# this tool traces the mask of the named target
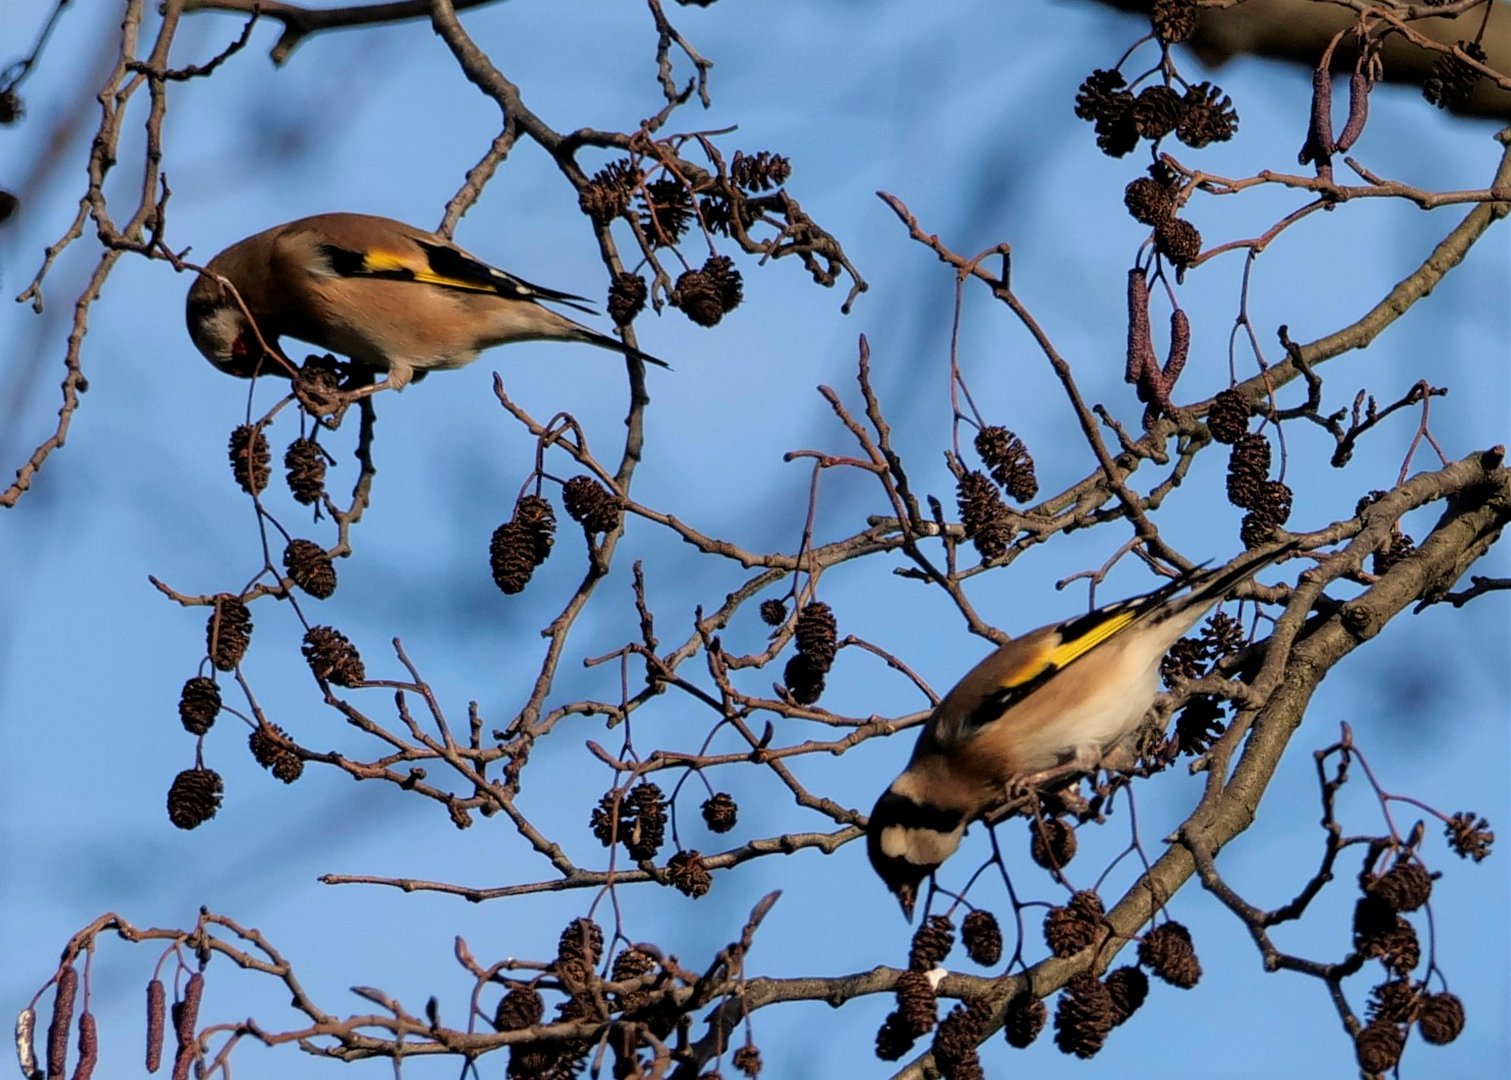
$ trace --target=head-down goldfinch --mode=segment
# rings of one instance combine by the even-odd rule
[[[279,225],[239,241],[215,256],[190,288],[186,305],[187,328],[197,348],[220,370],[239,377],[283,372],[282,364],[264,355],[257,333],[271,347],[284,335],[338,353],[365,367],[387,372],[386,387],[398,390],[431,370],[457,368],[472,362],[483,348],[534,340],[584,341],[665,368],[665,363],[542,306],[544,300],[592,313],[581,297],[537,286],[485,263],[439,235],[386,218],[352,213],[327,213]],[[242,302],[218,281],[211,274],[228,279]]]
[[[1137,730],[1158,695],[1160,662],[1175,641],[1195,625],[1224,595],[1294,547],[1293,542],[1274,550],[1246,555],[1226,569],[1188,574],[1152,592],[1026,633],[986,656],[947,693],[926,721],[907,767],[881,795],[867,823],[867,851],[873,867],[911,920],[920,884],[956,851],[968,824],[1004,803],[1014,788],[1038,774],[1072,765],[1088,773]]]

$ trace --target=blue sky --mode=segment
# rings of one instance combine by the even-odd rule
[[[261,565],[253,511],[225,474],[224,438],[245,411],[245,386],[204,365],[182,330],[183,280],[162,263],[124,260],[93,315],[84,361],[91,387],[68,438],[20,505],[0,519],[0,726],[9,773],[0,795],[0,996],[18,1010],[50,970],[67,935],[107,908],[139,924],[188,925],[202,903],[265,931],[333,1012],[363,1008],[346,986],[382,985],[417,1010],[435,993],[447,1019],[462,1015],[469,983],[449,957],[457,934],[480,956],[549,956],[560,928],[592,900],[584,893],[475,907],[442,897],[316,884],[322,872],[389,874],[490,886],[550,876],[499,817],[459,834],[440,810],[315,769],[287,789],[252,764],[228,716],[206,738],[207,761],[227,776],[226,806],[208,827],[182,834],[166,823],[162,794],[194,753],[174,705],[203,648],[203,616],[162,599],[147,574],[194,594],[234,587]],[[857,335],[869,336],[877,386],[916,484],[949,500],[947,359],[953,276],[907,236],[873,192],[892,191],[958,251],[1013,244],[1015,285],[1075,369],[1083,392],[1135,426],[1139,410],[1123,380],[1124,276],[1144,232],[1120,207],[1136,164],[1103,158],[1069,104],[1086,71],[1115,62],[1140,26],[1089,4],[959,2],[950,5],[813,3],[674,9],[672,19],[714,64],[712,109],[684,108],[673,129],[740,128],[720,145],[789,155],[795,197],[842,242],[872,286],[849,316],[791,260],[744,270],[746,303],[712,331],[690,326],[676,311],[640,320],[640,344],[677,368],[655,373],[638,498],[755,550],[793,549],[804,521],[808,466],[780,461],[787,449],[855,450],[813,386],[831,384],[853,405]],[[581,543],[569,534],[523,597],[502,598],[485,575],[486,543],[533,464],[533,446],[491,397],[490,371],[537,417],[567,409],[610,461],[626,407],[621,367],[595,349],[516,345],[380,403],[377,496],[320,617],[351,634],[376,674],[400,673],[385,644],[397,635],[458,724],[474,699],[493,726],[513,715],[539,662],[541,629],[581,574]],[[267,225],[328,209],[366,210],[429,226],[495,133],[496,109],[467,85],[427,27],[411,25],[312,38],[279,71],[270,67],[271,25],[211,80],[174,88],[167,139],[171,242],[202,258]],[[1449,811],[1473,807],[1503,833],[1509,816],[1505,599],[1402,617],[1328,676],[1251,830],[1222,855],[1221,868],[1258,905],[1285,903],[1321,854],[1311,753],[1351,723],[1383,784]],[[989,1074],[1203,1076],[1346,1076],[1353,1056],[1320,983],[1263,972],[1242,926],[1193,887],[1172,908],[1194,933],[1207,975],[1191,993],[1163,987],[1090,1063],[1061,1057],[1047,1036],[1025,1053],[988,1043]],[[749,959],[760,975],[833,974],[904,962],[908,934],[855,844],[834,855],[761,860],[724,875],[700,902],[642,887],[620,890],[628,931],[701,968],[767,890],[784,890]],[[1451,458],[1507,439],[1507,241],[1490,234],[1413,315],[1325,373],[1332,408],[1365,386],[1387,402],[1424,376],[1452,391],[1433,403],[1433,431]],[[649,16],[635,4],[514,2],[466,15],[468,28],[548,124],[626,129],[658,108]],[[1272,360],[1277,323],[1304,342],[1352,319],[1420,262],[1462,213],[1379,203],[1315,215],[1277,241],[1257,264],[1250,302]],[[81,194],[92,111],[40,185],[22,187],[57,125],[90,93],[114,17],[70,9],[25,93],[28,121],[0,132],[0,184],[28,196],[22,213],[0,231],[0,287],[19,294]],[[1409,1049],[1409,1075],[1484,1075],[1508,1067],[1508,877],[1504,852],[1474,866],[1433,842],[1438,961],[1470,1014],[1458,1043]],[[468,248],[540,284],[600,296],[604,277],[574,196],[542,153],[521,144],[457,232]],[[1046,364],[1008,312],[980,291],[968,293],[959,347],[978,404],[1028,441],[1047,492],[1079,479],[1093,464]],[[634,522],[609,580],[579,624],[556,698],[618,696],[615,673],[575,665],[635,636],[628,562],[642,557],[664,641],[687,634],[695,605],[715,606],[744,576]],[[821,590],[848,631],[902,654],[940,691],[985,651],[939,598],[864,561],[826,575]],[[67,316],[94,253],[79,242],[48,279],[46,314],[0,307],[0,451],[9,470],[51,429]],[[1409,90],[1381,88],[1358,156],[1377,172],[1429,187],[1480,187],[1497,160],[1492,127],[1445,118]],[[816,1005],[763,1010],[753,1021],[771,1076],[889,1076],[868,1048],[890,1000],[876,996],[838,1011]],[[1241,60],[1214,74],[1242,115],[1239,138],[1186,158],[1227,176],[1288,165],[1305,132],[1307,73]],[[969,586],[979,612],[1014,633],[1075,611],[1085,596],[1053,582],[1106,559],[1126,535],[1104,528],[1071,536]],[[1297,529],[1344,517],[1363,492],[1392,484],[1415,425],[1401,416],[1339,472],[1314,434],[1290,425]],[[589,865],[602,859],[582,825],[611,776],[581,748],[587,738],[615,747],[621,735],[585,720],[541,746],[525,804]],[[293,656],[298,634],[290,613],[261,603],[247,675],[273,718],[315,747],[364,747],[325,709]],[[1231,255],[1189,275],[1180,295],[1196,326],[1192,360],[1176,398],[1198,399],[1223,386],[1242,261]],[[108,1062],[139,1061],[141,993],[157,951],[102,940],[93,998]],[[1194,559],[1236,552],[1239,512],[1223,502],[1220,455],[1206,455],[1159,521]],[[907,736],[798,769],[837,801],[866,808],[907,757]],[[904,680],[846,651],[824,703],[841,712],[902,716],[924,705]],[[819,824],[752,769],[714,778],[743,799],[739,840]],[[1298,200],[1263,192],[1190,206],[1208,242],[1259,233]],[[290,1023],[279,990],[214,964],[205,1015]],[[1344,954],[1352,892],[1341,879],[1280,945],[1323,960]],[[1155,849],[1199,790],[1179,768],[1139,786],[1141,835]],[[826,476],[819,535],[833,539],[885,507],[860,474]],[[636,721],[636,745],[687,748],[702,717],[670,697]],[[203,61],[237,33],[234,18],[189,17],[173,61]],[[1125,815],[1090,840],[1071,877],[1086,885],[1127,838]],[[312,1061],[244,1045],[238,1075],[315,1074]],[[50,4],[21,0],[0,12],[0,41],[29,42]],[[1358,782],[1345,799],[1349,832],[1379,832],[1378,811]],[[1008,850],[1033,896],[1055,897],[1008,826]],[[765,631],[751,611],[725,634],[732,650],[757,648]],[[1104,598],[1150,586],[1130,563],[1110,580]],[[456,1065],[409,1061],[406,1076],[454,1076]],[[1178,1030],[1184,1059],[1134,1072],[1167,1050]],[[361,704],[386,716],[386,692],[368,691]],[[1254,1013],[1283,1038],[1253,1039]],[[1509,572],[1501,551],[1476,571]],[[1406,522],[1420,540],[1437,513]],[[1348,986],[1359,1010],[1369,983]]]

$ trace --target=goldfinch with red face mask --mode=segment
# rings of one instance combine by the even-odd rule
[[[487,347],[534,340],[575,341],[610,349],[648,364],[667,364],[542,306],[543,300],[590,313],[582,297],[537,286],[486,264],[442,236],[386,218],[352,213],[328,213],[292,221],[245,238],[215,256],[190,289],[185,309],[189,332],[196,346],[216,368],[239,377],[285,372],[277,360],[265,356],[257,335],[271,347],[284,335],[338,353],[365,367],[387,372],[386,387],[399,390],[428,371],[465,366]],[[234,287],[237,297],[212,275],[223,277]]]
[[[907,767],[879,798],[867,825],[867,849],[871,864],[911,920],[920,885],[957,849],[968,824],[1002,804],[1016,786],[1034,775],[1073,764],[1086,773],[1095,771],[1104,755],[1134,735],[1159,692],[1159,666],[1167,651],[1226,594],[1295,546],[1293,542],[1271,552],[1247,554],[1225,570],[1190,574],[1159,589],[1020,636],[988,655],[945,695],[926,722]]]

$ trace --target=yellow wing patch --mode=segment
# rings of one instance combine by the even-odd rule
[[[371,274],[398,274],[419,282],[472,291],[487,292],[496,291],[491,284],[437,273],[425,257],[378,249],[369,249],[363,255],[363,268]]]
[[[1045,652],[1044,667],[1063,668],[1078,658],[1130,626],[1138,618],[1139,610],[1132,608],[1125,608],[1085,629],[1077,635],[1067,639]]]

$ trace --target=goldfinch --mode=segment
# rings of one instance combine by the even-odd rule
[[[1154,591],[1022,635],[997,649],[968,672],[942,699],[925,724],[908,765],[879,798],[867,825],[867,849],[871,864],[911,920],[920,884],[956,851],[968,824],[1002,804],[1013,790],[1041,773],[1072,765],[1087,773],[1095,770],[1105,755],[1134,733],[1158,696],[1160,661],[1175,641],[1193,627],[1224,595],[1294,547],[1293,542],[1275,550],[1247,555],[1225,570],[1191,573]]]
[[[327,213],[279,225],[242,240],[213,257],[189,291],[186,304],[188,331],[198,349],[220,370],[243,378],[282,370],[276,361],[266,357],[246,316],[248,312],[268,346],[288,336],[343,355],[363,366],[387,372],[386,387],[398,390],[430,370],[458,368],[472,362],[483,348],[535,339],[585,342],[663,367],[667,364],[542,306],[545,300],[592,314],[582,297],[537,286],[486,264],[439,235],[386,218],[352,213]],[[212,274],[230,281],[242,303],[237,300]]]

